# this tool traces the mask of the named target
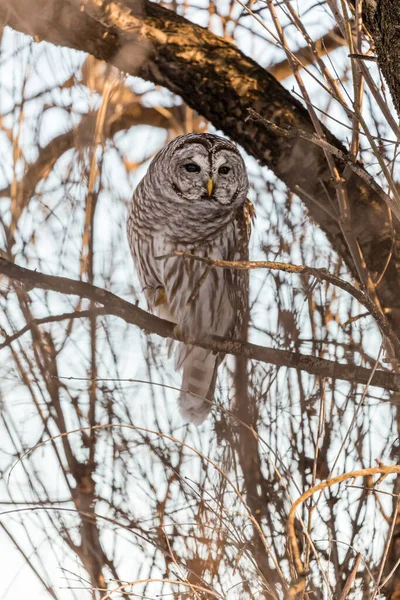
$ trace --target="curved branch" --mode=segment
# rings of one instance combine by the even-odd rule
[[[236,261],[218,260],[207,257],[201,257],[187,252],[177,251],[171,255],[163,256],[156,258],[161,259],[173,256],[192,259],[207,264],[210,268],[214,267],[228,269],[250,270],[261,269],[277,270],[290,273],[295,273],[314,276],[318,281],[325,281],[345,291],[367,309],[369,314],[374,318],[381,331],[391,342],[396,355],[400,357],[400,341],[383,313],[381,313],[372,300],[366,294],[349,283],[338,277],[329,273],[325,268],[312,268],[306,265],[297,265],[286,263],[267,261]]]
[[[20,186],[18,202],[14,209],[13,216],[14,221],[17,222],[32,197],[39,182],[48,176],[61,156],[73,148],[81,148],[94,143],[94,135],[98,117],[97,112],[91,112],[83,116],[79,124],[74,128],[55,137],[47,144],[39,149],[39,154],[35,161],[28,166]],[[104,135],[112,138],[116,133],[138,125],[150,125],[154,127],[167,128],[171,126],[172,121],[155,109],[143,106],[138,101],[124,107],[122,111],[118,113],[114,104],[110,104],[107,111]],[[12,189],[8,186],[0,190],[0,197],[9,197]]]
[[[287,527],[289,540],[293,551],[294,560],[299,577],[297,581],[292,584],[287,595],[287,600],[294,599],[299,592],[303,590],[306,582],[305,579],[306,574],[304,570],[304,565],[302,561],[295,529],[295,517],[297,508],[309,498],[317,492],[338,484],[349,479],[355,479],[359,477],[371,476],[377,474],[385,475],[394,474],[400,474],[400,465],[390,465],[392,466],[379,465],[381,466],[362,469],[339,475],[331,479],[323,481],[303,493],[293,504],[289,514]]]
[[[122,319],[127,323],[136,325],[148,333],[154,333],[162,337],[185,341],[183,337],[176,333],[175,324],[157,317],[106,290],[82,281],[78,281],[63,277],[48,275],[18,266],[0,257],[0,273],[22,284],[27,291],[37,288],[87,298],[104,307],[104,314],[114,315]],[[342,380],[367,385],[371,377],[371,370],[366,368],[353,365],[346,365],[333,361],[299,353],[269,348],[250,343],[214,336],[203,340],[196,341],[192,344],[214,351],[238,356],[242,356],[279,367],[295,368],[316,376]],[[376,370],[371,385],[393,391],[400,391],[400,376],[386,371]]]

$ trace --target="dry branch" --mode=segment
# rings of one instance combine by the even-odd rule
[[[39,154],[35,161],[28,166],[21,183],[18,187],[18,198],[13,215],[13,222],[17,223],[21,215],[34,194],[38,183],[50,174],[56,163],[64,153],[73,148],[84,148],[94,143],[94,137],[97,119],[97,112],[91,112],[83,116],[79,125],[68,131],[57,136],[44,146],[39,149]],[[127,130],[131,127],[138,125],[149,125],[153,127],[166,128],[172,126],[172,119],[169,119],[154,108],[142,106],[138,101],[127,106],[120,113],[116,112],[115,106],[111,104],[107,110],[106,121],[103,133],[107,138],[111,138],[120,131]],[[0,197],[11,197],[11,186],[0,189]]]
[[[4,341],[0,345],[0,350],[8,346],[9,346],[27,332],[38,325],[51,323],[75,319],[85,318],[107,314],[104,308],[98,308],[94,310],[90,310],[69,312],[58,315],[51,315],[43,318],[33,319],[17,332],[12,335],[6,337]]]
[[[341,34],[339,28],[335,27],[314,43],[317,48],[319,57],[326,55],[340,47],[347,45],[345,40]],[[279,82],[294,74],[289,61],[286,59],[267,68],[268,70]],[[294,57],[299,60],[299,67],[313,64],[316,60],[315,55],[309,47],[305,46],[300,48],[292,54]]]
[[[287,600],[294,599],[298,593],[304,588],[306,581],[306,573],[305,573],[295,529],[295,521],[296,511],[298,507],[317,492],[333,486],[350,479],[355,479],[359,477],[372,476],[376,474],[384,475],[395,474],[400,474],[400,465],[393,465],[389,466],[381,465],[380,466],[357,470],[347,473],[343,473],[331,479],[323,481],[304,492],[293,504],[290,511],[287,525],[288,531],[289,541],[291,545],[299,580],[293,583],[287,595]]]
[[[248,109],[250,119],[260,122],[269,130],[277,135],[290,138],[297,137],[307,140],[311,143],[320,147],[330,154],[338,158],[349,166],[360,178],[364,180],[367,185],[371,187],[376,193],[387,205],[393,212],[396,217],[400,220],[400,202],[398,197],[395,201],[380,187],[374,179],[362,166],[341,150],[330,144],[325,140],[312,133],[284,124],[280,127],[269,121],[263,118],[253,109]]]
[[[128,323],[136,325],[146,332],[154,333],[163,337],[185,341],[182,337],[176,334],[173,323],[161,319],[145,311],[125,300],[106,290],[85,282],[45,274],[18,266],[0,257],[0,273],[22,284],[26,291],[37,288],[86,298],[104,307],[104,314],[114,315]],[[369,382],[371,370],[353,365],[345,365],[329,360],[294,352],[269,348],[249,343],[214,336],[205,340],[199,340],[192,343],[216,352],[242,356],[279,367],[295,368],[320,377],[328,377],[365,385]],[[393,391],[400,391],[400,377],[396,374],[380,370],[376,370],[371,385]]]
[[[359,568],[360,564],[362,560],[362,554],[358,553],[351,571],[346,581],[345,586],[344,586],[340,597],[339,600],[346,600],[347,597],[350,591],[353,584]]]
[[[385,316],[378,309],[372,300],[363,292],[337,276],[330,274],[325,268],[311,268],[306,265],[294,265],[289,263],[285,263],[268,261],[232,261],[218,260],[206,257],[200,257],[187,252],[176,251],[173,255],[198,261],[207,264],[209,268],[213,267],[229,269],[251,270],[260,269],[276,270],[291,273],[295,273],[314,276],[317,280],[328,282],[345,291],[358,301],[362,305],[366,308],[376,321],[382,332],[390,340],[397,355],[400,357],[400,342]],[[161,259],[165,257],[157,257]]]

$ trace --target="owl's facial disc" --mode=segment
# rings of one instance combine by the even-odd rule
[[[207,191],[207,183],[210,178],[210,165],[208,157],[208,151],[204,145],[197,143],[190,143],[181,148],[178,148],[174,154],[173,161],[173,186],[180,196],[189,201],[194,201],[208,198]]]
[[[216,150],[213,156],[212,165],[212,170],[213,192],[212,196],[219,204],[228,205],[233,203],[239,193],[247,190],[247,180],[245,168],[241,157],[234,152],[226,149]]]
[[[240,156],[235,152],[225,148],[210,148],[200,143],[188,143],[174,152],[173,185],[176,192],[185,199],[192,202],[205,202],[227,206],[234,202],[239,191],[247,188],[247,179],[243,162]]]

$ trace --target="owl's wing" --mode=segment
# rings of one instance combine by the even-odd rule
[[[155,259],[157,252],[155,245],[155,238],[150,231],[146,236],[134,221],[133,215],[130,215],[127,222],[127,227],[128,239],[133,260],[142,290],[145,293],[149,309],[153,310],[158,306],[163,304],[162,289],[162,280],[160,276],[160,272],[159,265]],[[169,319],[168,315],[159,315],[163,318]]]
[[[213,282],[209,276],[210,289],[200,289],[200,294],[205,291],[208,298],[199,299],[198,308],[206,304],[203,318],[207,320],[213,314],[219,327],[225,322],[227,326],[223,333],[238,339],[246,339],[249,313],[249,275],[247,270],[228,269],[224,270],[214,269],[211,273],[218,279]],[[223,358],[221,354],[216,356],[201,348],[182,345],[176,354],[177,366],[184,365],[182,387],[183,391],[179,400],[180,412],[185,419],[198,425],[204,421],[211,409],[210,401],[213,401],[218,367]],[[235,220],[235,232],[228,249],[228,256],[221,257],[230,260],[248,261],[248,248],[251,229],[251,223],[255,213],[253,205],[248,199],[244,206],[238,210]],[[225,289],[219,311],[216,307],[219,287]],[[195,265],[197,271],[201,266],[200,262]],[[215,326],[210,332],[217,332]],[[206,299],[211,300],[211,304],[206,303]]]
[[[236,318],[231,334],[234,339],[246,339],[249,315],[249,270],[226,270],[226,275],[232,279],[228,285],[231,302],[235,308]],[[244,261],[248,261],[249,257],[249,241],[251,233],[251,229],[255,216],[255,209],[251,201],[247,199],[242,207],[238,209],[236,217],[237,235],[237,244],[234,250],[234,255],[227,260]]]

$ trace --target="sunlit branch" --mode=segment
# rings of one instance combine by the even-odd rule
[[[0,0],[0,14],[5,24],[34,37],[36,41],[43,40],[90,53],[126,72],[167,88],[244,148],[262,164],[268,166],[294,192],[305,191],[300,196],[307,206],[313,218],[325,232],[333,246],[345,260],[354,275],[359,277],[354,259],[347,249],[339,223],[309,198],[314,198],[330,207],[336,191],[327,167],[325,154],[321,148],[298,137],[276,136],[257,123],[243,124],[248,106],[252,107],[263,117],[278,125],[285,122],[302,130],[313,131],[313,126],[307,113],[295,97],[286,90],[262,67],[246,56],[232,44],[158,4],[146,0],[134,2],[100,2],[93,0],[84,3],[84,10],[77,4],[68,0],[47,2],[45,6],[36,0],[31,5],[22,0],[15,0],[12,12],[6,0]],[[366,269],[382,272],[387,258],[387,253],[382,253],[382,247],[391,241],[392,233],[381,196],[355,172],[350,183],[349,199],[352,230],[366,259]],[[397,258],[394,252],[378,292],[382,307],[397,308],[400,296],[398,280],[392,275],[398,272]],[[346,148],[323,126],[327,142],[346,154]],[[340,174],[347,163],[337,159]],[[35,13],[35,21],[29,17]]]
[[[376,474],[384,475],[395,474],[400,474],[400,465],[394,465],[388,466],[381,464],[380,466],[357,470],[350,472],[341,474],[333,478],[321,482],[303,493],[293,504],[290,511],[288,521],[288,534],[294,557],[294,560],[299,577],[299,579],[292,584],[287,596],[287,600],[293,600],[296,596],[305,586],[306,582],[304,568],[295,529],[295,521],[296,511],[298,507],[317,492],[333,486],[350,479],[355,479],[359,477],[372,476]]]

